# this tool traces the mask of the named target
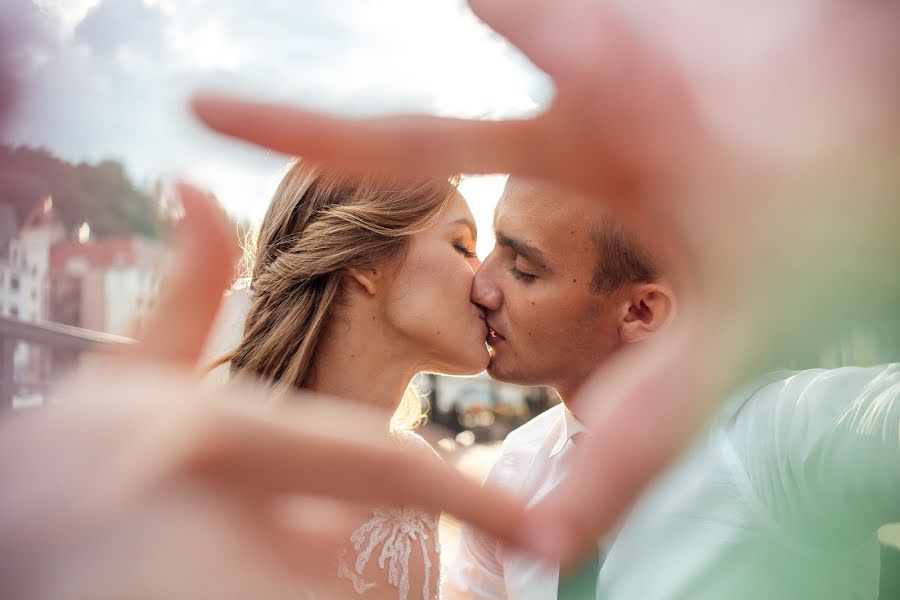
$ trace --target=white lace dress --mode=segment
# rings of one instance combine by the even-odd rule
[[[438,536],[438,516],[413,507],[391,507],[377,507],[368,519],[357,528],[338,560],[338,577],[347,580],[357,594],[372,599],[433,600],[438,598],[440,567],[440,548]],[[411,451],[431,453],[440,460],[426,441],[412,431],[400,431],[393,434],[394,440]]]

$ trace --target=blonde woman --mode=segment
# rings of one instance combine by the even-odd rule
[[[472,214],[452,181],[423,180],[409,181],[325,171],[297,161],[281,182],[260,228],[247,291],[233,293],[226,303],[226,323],[231,318],[231,331],[243,331],[236,346],[218,362],[234,375],[250,375],[284,388],[301,388],[395,410],[392,422],[384,424],[396,441],[412,451],[434,455],[433,449],[411,429],[421,416],[421,402],[408,386],[418,371],[458,374],[477,374],[489,363],[483,310],[469,300],[473,274],[479,263],[474,251],[477,232]],[[336,558],[337,576],[346,581],[347,595],[408,600],[437,598],[440,570],[437,516],[411,507],[388,507],[365,514],[342,555]]]

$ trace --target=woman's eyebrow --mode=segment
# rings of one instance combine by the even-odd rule
[[[466,226],[469,230],[473,239],[477,241],[477,227],[474,221],[467,217],[462,217],[451,222],[451,226],[462,225]]]
[[[550,271],[543,254],[537,247],[526,242],[512,238],[498,231],[495,231],[495,238],[498,245],[510,248],[525,259],[544,270]]]

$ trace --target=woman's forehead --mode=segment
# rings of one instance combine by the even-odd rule
[[[442,219],[444,223],[456,225],[460,224],[469,226],[472,230],[473,235],[477,233],[477,229],[473,215],[467,202],[459,192],[455,192],[448,201]]]

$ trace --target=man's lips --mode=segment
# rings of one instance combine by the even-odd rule
[[[497,342],[501,341],[505,339],[495,328],[488,324],[488,328],[487,343]]]

